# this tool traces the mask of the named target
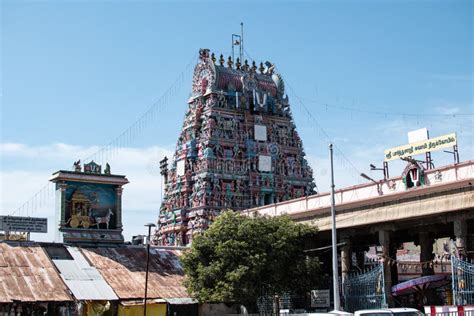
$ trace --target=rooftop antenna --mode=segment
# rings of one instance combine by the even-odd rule
[[[239,46],[239,56],[241,63],[243,59],[243,24],[241,21],[241,33],[240,35],[236,34],[232,34],[232,58],[235,62],[234,47],[235,46]]]

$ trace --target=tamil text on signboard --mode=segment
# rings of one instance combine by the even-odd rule
[[[14,216],[0,216],[0,231],[28,232],[41,233],[47,233],[47,218],[26,217]]]
[[[330,307],[330,290],[326,289],[324,290],[312,290],[311,293],[311,307],[322,308]]]
[[[434,138],[421,141],[389,149],[384,151],[385,161],[389,161],[402,158],[421,154],[454,146],[458,143],[455,132],[450,134],[441,136]]]

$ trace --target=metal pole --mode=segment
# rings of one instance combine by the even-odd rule
[[[241,22],[241,35],[240,52],[240,61],[243,62],[243,51],[244,53],[243,48],[244,50],[243,43],[243,22]]]
[[[234,44],[235,46],[234,41],[234,34],[232,34],[232,44],[231,42],[232,48],[232,59],[235,60],[234,53]]]
[[[332,227],[332,253],[333,275],[333,281],[334,303],[334,310],[339,312],[340,308],[339,284],[338,275],[338,271],[337,244],[336,246],[337,240],[336,230],[335,201],[335,190],[334,179],[333,156],[333,147],[332,142],[329,146],[330,153],[331,173],[331,205]]]
[[[145,286],[144,305],[144,316],[146,316],[147,306],[147,294],[148,282],[149,262],[150,243],[151,237],[151,227],[153,227],[156,225],[152,224],[148,224],[144,226],[148,226],[148,234],[147,247],[146,266]]]

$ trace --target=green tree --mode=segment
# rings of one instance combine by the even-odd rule
[[[185,285],[189,293],[201,302],[232,302],[241,303],[250,308],[254,307],[257,299],[264,291],[269,295],[287,292],[298,294],[303,294],[316,287],[323,278],[317,258],[308,257],[304,250],[309,241],[315,237],[318,229],[306,225],[294,223],[288,216],[276,217],[259,217],[253,218],[241,215],[231,211],[226,211],[219,216],[206,232],[194,239],[189,251],[184,254],[181,259],[186,276]]]

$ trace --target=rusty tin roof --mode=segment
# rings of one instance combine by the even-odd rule
[[[33,301],[73,301],[67,289],[43,248],[38,244],[30,242],[0,242],[0,303],[6,303],[14,301],[32,302]]]
[[[105,248],[81,248],[81,250],[86,257],[92,264],[102,275],[115,292],[120,299],[138,299],[144,297],[146,262],[146,248],[142,246],[126,246],[128,247]],[[157,248],[152,247],[150,250],[150,260],[148,282],[148,298],[185,298],[189,297],[183,284],[184,273],[179,261],[179,257],[182,253],[182,250]]]

